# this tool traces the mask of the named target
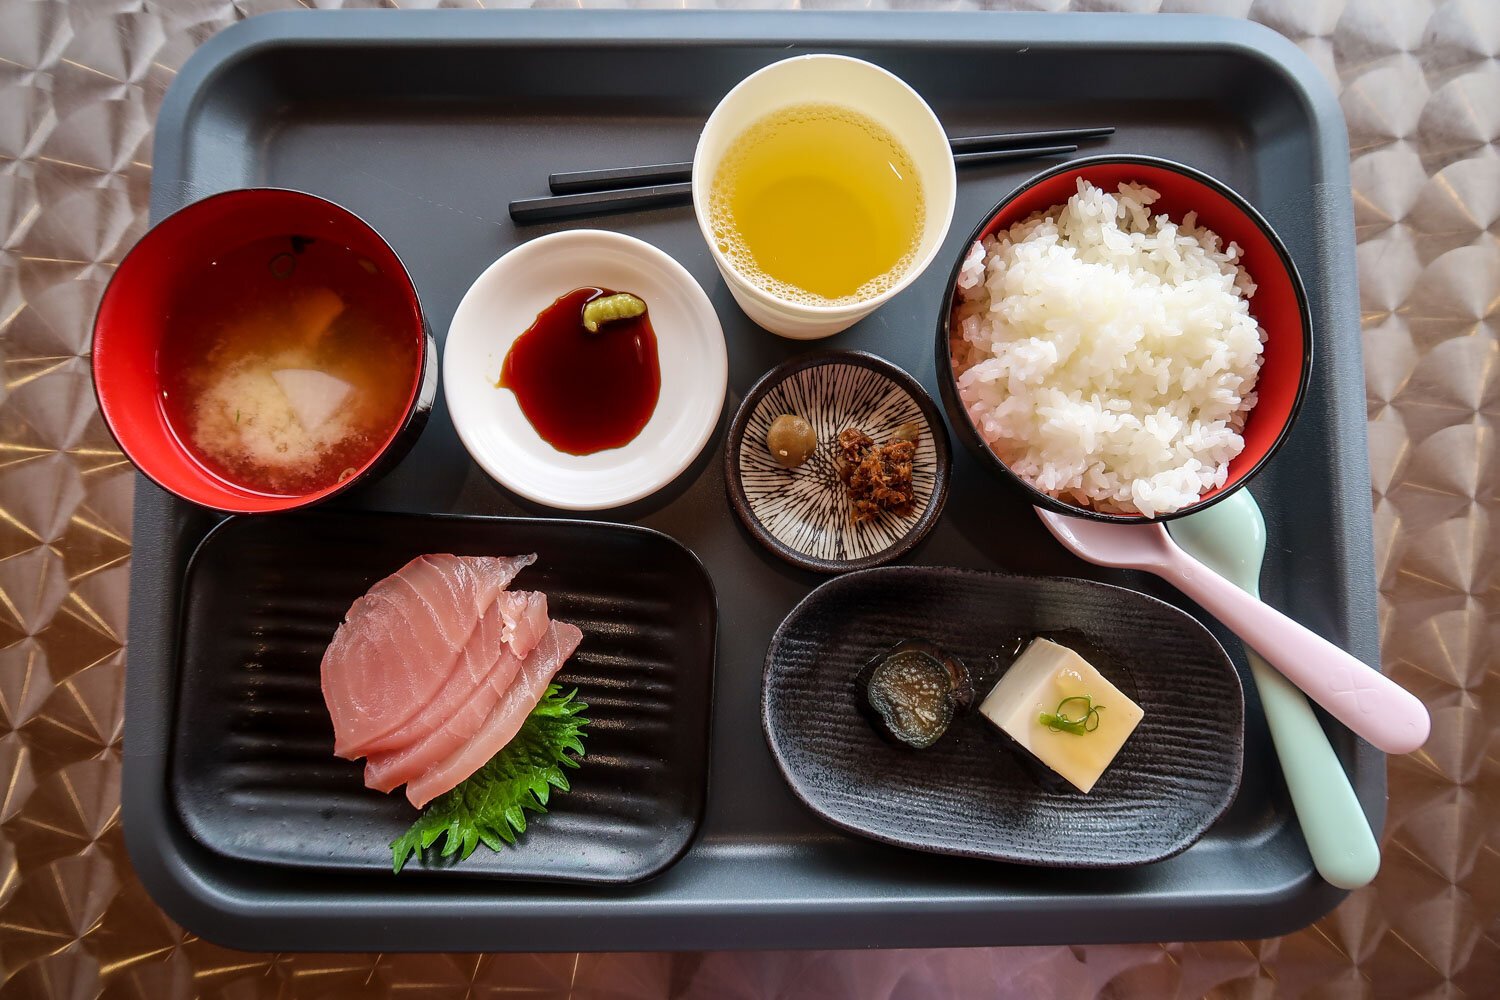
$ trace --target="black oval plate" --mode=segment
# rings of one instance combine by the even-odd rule
[[[693,554],[667,535],[641,527],[566,520],[414,515],[343,510],[228,519],[208,534],[192,557],[185,585],[178,702],[173,728],[168,787],[179,818],[198,843],[226,857],[261,863],[391,876],[391,843],[418,815],[400,792],[385,795],[363,786],[363,764],[334,757],[332,725],[321,693],[321,655],[353,600],[419,554],[504,555],[537,552],[539,561],[518,575],[515,587],[546,592],[551,615],[581,627],[585,637],[556,679],[587,703],[586,758],[567,774],[572,791],[552,794],[546,815],[532,814],[516,845],[496,853],[481,845],[467,860],[441,859],[435,847],[407,864],[398,879],[420,878],[424,871],[452,876],[600,883],[632,883],[661,872],[686,852],[701,821],[706,801],[717,608],[711,581]]]
[[[775,633],[767,654],[761,716],[769,747],[791,789],[816,814],[839,828],[890,844],[930,852],[1055,867],[1121,867],[1157,861],[1179,853],[1196,841],[1232,803],[1240,783],[1244,729],[1243,691],[1233,665],[1212,635],[1187,613],[1137,592],[1077,579],[1024,577],[947,568],[887,567],[852,573],[818,587],[793,610]],[[882,740],[855,707],[853,677],[868,660],[906,638],[926,638],[963,659],[976,674],[976,702],[989,692],[1019,646],[1040,635],[1073,647],[1144,710],[1144,718],[1092,792],[1085,796],[1055,780],[1045,787],[977,709],[956,720],[942,740],[926,751],[905,750]]]

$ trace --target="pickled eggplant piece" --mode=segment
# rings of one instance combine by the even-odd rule
[[[960,660],[930,643],[919,640],[907,640],[872,659],[855,677],[857,705],[880,735],[891,742],[912,749],[925,749],[941,738],[957,715],[969,709],[974,700],[974,688],[969,670]]]

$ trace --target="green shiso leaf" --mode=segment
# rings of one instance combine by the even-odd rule
[[[470,778],[433,801],[405,833],[392,842],[393,870],[398,874],[414,854],[418,856],[445,837],[439,856],[467,859],[480,843],[497,852],[526,830],[525,811],[544,813],[552,789],[567,792],[569,785],[563,769],[576,767],[584,754],[583,729],[591,721],[581,715],[588,705],[578,700],[576,689],[564,695],[559,685],[551,685],[514,738]]]

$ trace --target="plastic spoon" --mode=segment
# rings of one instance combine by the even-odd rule
[[[1246,654],[1295,811],[1317,871],[1326,881],[1341,888],[1354,889],[1370,883],[1380,867],[1380,849],[1347,776],[1306,696],[1247,645]],[[1184,551],[1258,599],[1259,582],[1267,532],[1260,509],[1248,491],[1242,489],[1213,506],[1170,523],[1169,533]]]
[[[1058,515],[1035,508],[1052,534],[1075,554],[1098,565],[1145,570],[1168,580],[1258,651],[1289,680],[1358,735],[1386,753],[1405,754],[1423,745],[1430,731],[1430,717],[1419,699],[1358,659],[1240,589],[1178,548],[1160,523],[1108,523]]]

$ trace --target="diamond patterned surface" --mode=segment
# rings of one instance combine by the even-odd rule
[[[1434,709],[1434,738],[1421,753],[1391,761],[1384,867],[1377,881],[1309,930],[1270,941],[914,952],[637,955],[253,955],[223,949],[176,928],[147,897],[125,860],[118,822],[124,627],[132,477],[97,417],[87,374],[88,322],[113,264],[145,229],[151,121],[174,71],[199,43],[230,22],[299,0],[6,0],[0,7],[0,599],[0,996],[76,998],[427,996],[724,997],[1032,997],[1495,996],[1500,978],[1500,734],[1494,675],[1500,666],[1500,465],[1495,434],[1500,412],[1500,150],[1500,0],[996,0],[979,5],[1007,9],[1204,12],[1254,18],[1292,38],[1339,89],[1350,132],[1364,329],[1382,636],[1388,668]],[[975,7],[965,0],[725,0],[709,6]],[[390,1],[383,6],[451,6],[448,0]],[[376,3],[305,0],[301,6],[372,6]],[[575,0],[542,0],[536,6],[576,6]]]

